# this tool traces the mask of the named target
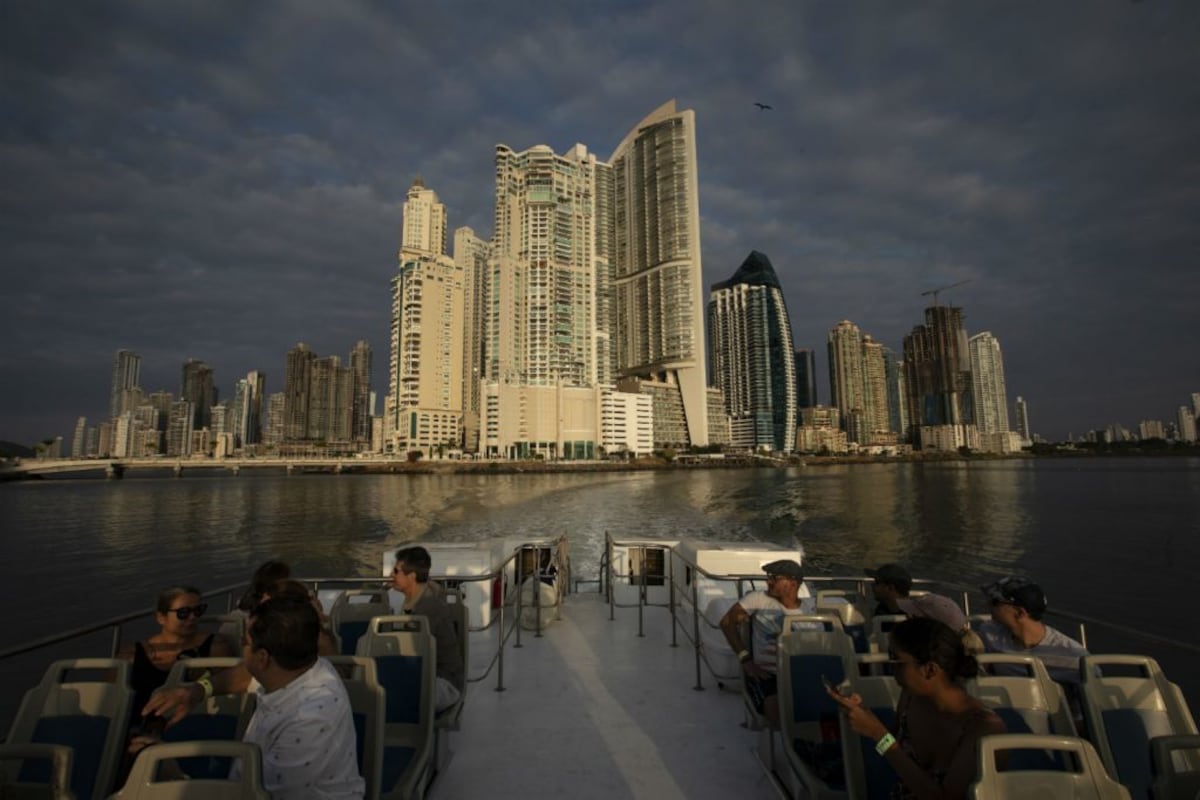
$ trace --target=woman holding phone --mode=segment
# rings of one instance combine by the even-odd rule
[[[964,797],[978,773],[977,744],[983,736],[1007,732],[1001,719],[964,690],[958,680],[978,675],[978,665],[974,657],[966,653],[959,635],[944,623],[930,618],[911,618],[897,624],[891,631],[889,656],[894,675],[902,690],[897,707],[896,730],[890,730],[865,706],[857,693],[847,697],[827,688],[829,695],[839,704],[855,731],[876,741],[876,751],[887,760],[900,779],[891,797],[925,800],[953,800]]]

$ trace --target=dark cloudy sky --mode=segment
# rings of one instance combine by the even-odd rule
[[[560,152],[579,141],[605,159],[631,126],[672,96],[697,113],[705,294],[755,248],[769,255],[785,288],[798,346],[817,348],[821,399],[829,400],[824,352],[827,330],[845,317],[895,349],[922,314],[925,289],[971,280],[943,297],[964,306],[970,333],[990,329],[1003,345],[1010,397],[1026,396],[1035,430],[1053,438],[1118,421],[1171,418],[1200,382],[1200,2],[1112,0],[960,3],[710,2],[359,3],[323,0],[167,3],[151,0],[76,3],[6,0],[0,10],[0,437],[25,443],[71,432],[75,416],[106,414],[112,353],[126,347],[143,355],[143,387],[178,391],[180,364],[192,356],[214,365],[223,397],[250,368],[267,371],[269,392],[281,390],[285,350],[303,340],[321,354],[343,353],[362,337],[375,347],[376,389],[386,381],[389,298],[404,193],[418,172],[448,205],[451,224],[491,233],[493,146],[547,144]]]

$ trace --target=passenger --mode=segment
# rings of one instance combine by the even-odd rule
[[[339,649],[331,631],[330,622],[323,609],[316,595],[305,585],[297,580],[283,579],[266,586],[260,597],[263,602],[275,598],[284,598],[301,601],[309,602],[317,613],[321,624],[318,648],[318,654],[324,656],[339,654]]]
[[[233,616],[241,616],[245,620],[262,599],[263,594],[268,586],[278,581],[290,578],[291,571],[289,565],[280,560],[268,560],[259,566],[253,574],[250,586],[240,599],[236,609],[229,613]],[[240,649],[242,626],[234,622],[224,622],[219,630],[219,634],[228,638]]]
[[[153,692],[164,684],[172,667],[177,660],[198,657],[234,655],[234,650],[224,639],[202,632],[198,626],[199,619],[207,610],[207,604],[202,602],[200,591],[192,587],[173,587],[162,592],[158,598],[155,615],[161,630],[142,642],[134,642],[132,646],[123,650],[118,656],[132,661],[131,686],[134,692],[134,708],[139,709],[146,704]]]
[[[720,621],[720,626],[729,644],[741,663],[747,690],[757,711],[765,715],[773,728],[779,728],[776,670],[776,642],[783,628],[783,616],[816,613],[815,601],[803,580],[803,570],[797,561],[784,559],[771,562],[761,567],[767,576],[767,590],[748,593],[732,606]],[[749,620],[751,627],[751,641],[748,649],[741,636],[741,626]]]
[[[253,612],[243,648],[245,670],[256,680],[257,704],[242,740],[259,746],[262,753],[262,776],[264,787],[275,800],[310,798],[318,800],[351,800],[364,797],[365,785],[357,767],[357,744],[350,701],[340,676],[328,662],[317,656],[320,619],[310,600],[279,597],[262,602]],[[163,703],[173,691],[156,694],[154,709],[170,710]],[[182,689],[199,686],[202,696],[211,694],[214,687],[203,680]],[[155,743],[154,738],[138,737],[131,751]],[[171,721],[184,716],[176,712]],[[194,704],[185,694],[185,704]]]
[[[982,652],[984,648],[979,636],[970,629],[966,616],[959,605],[951,598],[931,592],[915,596],[910,596],[913,580],[907,569],[897,563],[886,563],[877,568],[866,570],[867,576],[874,578],[873,591],[877,604],[874,614],[901,614],[911,617],[925,617],[939,620],[964,637],[964,645],[970,655]]]
[[[964,798],[978,771],[977,752],[979,740],[984,736],[1007,732],[1001,718],[964,690],[957,680],[977,675],[978,667],[974,657],[965,652],[959,633],[933,618],[911,618],[897,624],[891,631],[889,655],[896,680],[903,689],[897,706],[896,730],[890,730],[863,702],[860,695],[843,696],[832,689],[827,692],[842,708],[854,731],[876,741],[876,751],[889,762],[900,781],[892,797],[946,800]]]
[[[392,575],[392,587],[405,595],[404,613],[424,616],[429,619],[430,629],[436,641],[436,686],[435,709],[441,711],[455,704],[463,691],[465,680],[465,668],[459,640],[445,596],[445,591],[438,583],[429,581],[432,560],[427,550],[419,545],[398,549]]]
[[[992,620],[981,625],[979,632],[988,653],[1015,653],[1036,656],[1043,662],[1051,678],[1070,687],[1077,687],[1080,682],[1079,659],[1089,653],[1082,644],[1041,621],[1047,607],[1047,598],[1040,586],[1025,578],[1009,577],[981,588],[989,601]]]

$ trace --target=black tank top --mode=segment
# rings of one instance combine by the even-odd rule
[[[170,671],[159,669],[151,660],[140,641],[135,644],[135,650],[131,674],[131,686],[134,691],[133,715],[135,719],[141,716],[142,709],[156,689],[163,686]],[[175,660],[209,656],[215,636],[211,633],[196,647],[182,650]]]

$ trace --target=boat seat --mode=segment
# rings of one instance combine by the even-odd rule
[[[1151,743],[1152,764],[1154,775],[1151,790],[1152,800],[1175,800],[1182,797],[1191,800],[1200,797],[1200,735],[1174,735],[1155,738]]]
[[[980,654],[976,658],[984,674],[963,681],[966,691],[994,710],[1004,722],[1009,733],[1029,733],[1043,735],[1077,736],[1077,732],[1062,688],[1052,680],[1040,659],[1032,656],[1009,653]],[[1029,769],[1048,769],[1052,767],[1043,763],[1028,765]],[[1027,768],[1021,761],[1022,756],[1015,756],[1019,769]]]
[[[147,747],[138,754],[124,787],[113,796],[113,800],[270,800],[271,796],[263,787],[262,776],[261,752],[258,745],[231,741],[192,741],[159,744]],[[183,761],[215,760],[228,763],[240,761],[241,769],[235,778],[226,775],[187,780],[164,778],[159,775],[160,763],[170,759]]]
[[[354,655],[357,651],[357,643],[366,630],[371,619],[378,616],[385,616],[393,614],[386,589],[352,589],[341,592],[335,600],[330,611],[330,622],[332,630],[340,644],[340,655]]]
[[[869,653],[869,640],[865,616],[861,608],[864,599],[855,591],[842,589],[827,589],[817,591],[816,604],[816,611],[820,614],[826,613],[837,614],[841,619],[844,632],[852,638],[857,653]]]
[[[358,640],[357,655],[375,658],[377,680],[385,694],[384,747],[380,788],[380,798],[420,798],[432,776],[434,739],[434,683],[436,672],[436,643],[429,626],[428,618],[420,615],[389,615],[371,618],[366,633]]]
[[[366,785],[365,800],[375,800],[379,797],[382,772],[385,708],[385,694],[377,679],[375,659],[362,656],[329,656],[328,660],[341,676],[350,700],[356,737],[358,766]]]
[[[76,796],[69,788],[73,754],[71,748],[63,745],[39,744],[0,744],[0,797],[10,800],[75,800]],[[45,779],[33,782],[19,778],[26,761],[39,762],[48,762]]]
[[[859,734],[850,727],[847,715],[839,714],[839,722],[847,790],[849,800],[888,800],[898,779],[890,765],[875,752],[875,741]],[[889,728],[894,727],[896,716],[895,710],[900,696],[900,687],[893,677],[876,672],[875,666],[886,662],[889,655],[882,653],[855,655],[856,668],[847,672],[851,690],[861,696],[864,704]]]
[[[256,707],[256,695],[250,691],[226,694],[215,694],[174,725],[164,730],[163,742],[214,741],[240,741]],[[186,682],[193,682],[206,673],[236,667],[242,659],[233,657],[207,657],[177,661],[172,667],[164,685],[170,687]],[[219,778],[227,775],[230,765],[228,759],[197,758],[180,760],[180,768],[192,778]]]
[[[1151,742],[1155,737],[1197,734],[1197,728],[1178,686],[1169,681],[1153,658],[1135,655],[1092,655],[1081,658],[1080,670],[1083,710],[1090,737],[1107,769],[1138,798],[1148,798],[1152,781]]]
[[[904,614],[879,614],[873,616],[870,621],[870,631],[868,641],[868,652],[877,653],[886,653],[888,649],[888,644],[891,628],[908,618]]]
[[[226,614],[205,615],[199,619],[198,625],[200,629],[214,633],[218,636],[226,639],[234,649],[234,652],[239,652],[245,633],[248,618],[248,614],[241,612],[231,612]]]
[[[110,792],[123,751],[133,694],[129,686],[130,662],[114,659],[87,658],[60,660],[50,665],[38,685],[24,695],[6,741],[15,745],[44,744],[71,748],[70,791],[80,798],[105,797]],[[17,783],[51,783],[51,761],[24,762],[17,776]]]
[[[1025,800],[1058,800],[1063,797],[1078,800],[1130,800],[1130,793],[1108,775],[1096,751],[1088,741],[1075,737],[1029,734],[1003,734],[982,737],[979,744],[979,770],[977,780],[968,790],[968,797],[974,800],[1008,800],[1013,797]],[[1011,768],[1015,758],[1009,759],[1009,768],[1002,771],[997,767],[997,752],[1014,751],[1052,751],[1054,756],[1047,756],[1047,763],[1067,764],[1070,769],[1047,771]]]
[[[835,685],[843,684],[856,661],[852,639],[842,631],[840,616],[824,614],[810,615],[790,615],[784,618],[785,629],[779,638],[777,647],[778,693],[782,739],[786,756],[784,782],[794,796],[807,796],[818,799],[844,797],[847,792],[839,723],[839,706],[825,693],[822,675]]]

